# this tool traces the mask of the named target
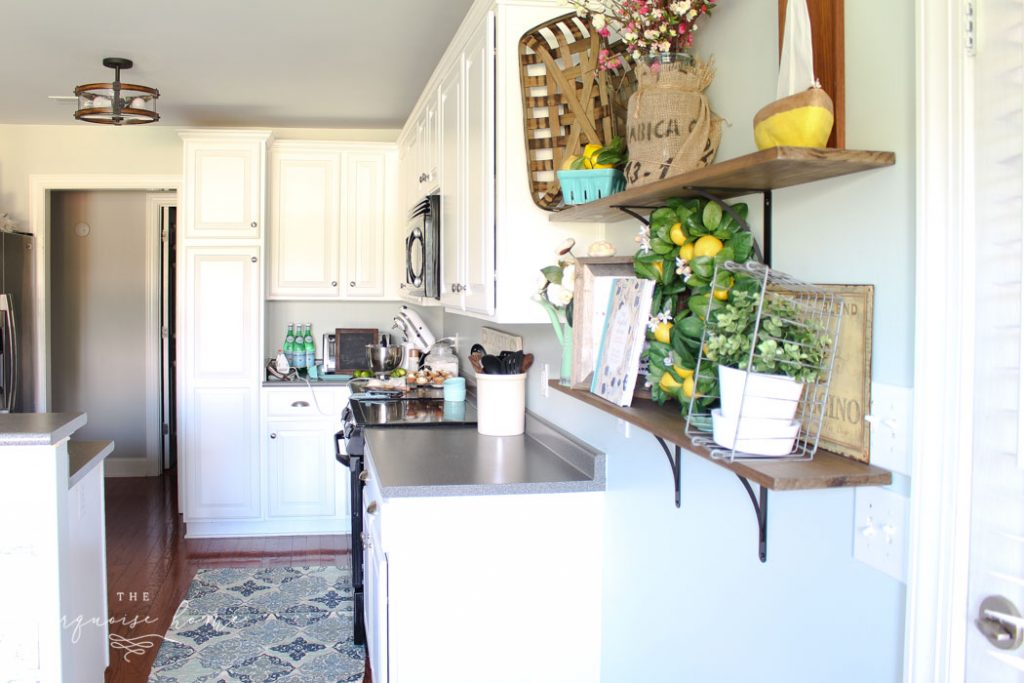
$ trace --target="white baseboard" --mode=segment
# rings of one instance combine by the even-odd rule
[[[212,538],[258,536],[327,535],[349,534],[351,530],[351,521],[349,515],[341,518],[303,519],[232,520],[194,521],[187,521],[185,538]]]
[[[105,459],[105,477],[150,477],[159,476],[162,472],[162,467],[160,463],[146,458],[119,458],[112,456]]]

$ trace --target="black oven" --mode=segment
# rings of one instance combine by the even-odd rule
[[[419,201],[410,213],[405,243],[405,281],[402,285],[406,292],[415,296],[440,299],[440,200],[438,195],[432,194]]]
[[[365,447],[365,430],[370,428],[442,426],[455,427],[472,427],[477,421],[475,405],[468,403],[446,403],[443,399],[443,391],[438,389],[419,388],[391,395],[384,392],[353,394],[342,414],[342,430],[336,434],[336,459],[349,470],[350,492],[352,578],[354,605],[353,637],[356,644],[365,644],[364,604],[363,527],[363,478]]]

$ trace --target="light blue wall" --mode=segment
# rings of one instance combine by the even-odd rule
[[[627,439],[616,419],[556,392],[544,398],[539,369],[547,362],[556,370],[560,351],[549,326],[498,326],[524,336],[526,348],[539,356],[528,382],[528,407],[608,453],[603,681],[722,683],[761,681],[772,683],[895,683],[901,679],[905,586],[852,559],[853,490],[771,493],[769,497],[767,565],[757,561],[755,516],[745,490],[734,475],[693,455],[683,457],[682,509],[675,509],[668,462],[653,437],[635,428]],[[810,281],[876,284],[874,381],[907,386],[911,383],[913,306],[913,115],[913,3],[858,0],[846,4],[847,147],[896,151],[896,167],[775,193],[775,266]],[[751,121],[756,110],[775,96],[776,28],[775,0],[724,0],[703,35],[701,45],[715,53],[719,73],[711,93],[713,108],[728,120],[719,160],[753,151]],[[459,334],[471,343],[479,337],[480,321],[446,313],[444,334]],[[609,228],[627,236],[637,229],[633,222]],[[533,281],[521,283],[525,297],[532,293]]]

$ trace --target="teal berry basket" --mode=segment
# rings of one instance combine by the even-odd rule
[[[583,170],[561,170],[556,173],[560,183],[565,204],[570,205],[584,204],[624,190],[625,186],[625,177],[622,171],[618,169],[587,169]]]

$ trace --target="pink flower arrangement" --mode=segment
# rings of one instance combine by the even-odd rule
[[[692,46],[699,19],[710,14],[717,4],[713,0],[567,0],[580,17],[589,17],[594,28],[601,36],[608,38],[614,33],[624,41],[627,56],[638,62],[645,56],[655,56],[664,52],[681,52]],[[603,48],[599,54],[599,65],[603,70],[621,66],[620,57]]]

